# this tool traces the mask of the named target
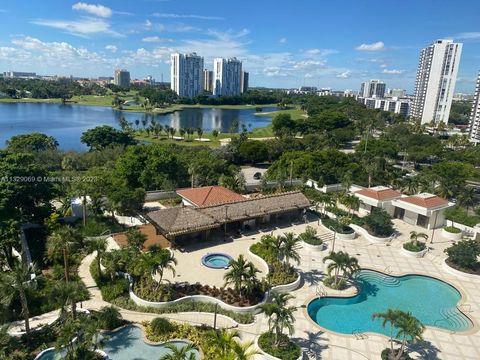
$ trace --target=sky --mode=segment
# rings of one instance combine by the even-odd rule
[[[242,60],[244,70],[250,72],[250,85],[285,88],[298,87],[304,85],[325,88],[358,90],[361,82],[371,79],[384,80],[389,88],[402,88],[412,92],[420,49],[441,38],[449,38],[464,44],[456,92],[473,93],[477,74],[480,68],[480,0],[405,0],[401,1],[369,0],[239,0],[235,1],[223,0],[95,0],[91,1],[49,0],[0,0],[0,71],[31,71],[47,75],[69,75],[86,77],[113,76],[114,68],[128,68],[133,78],[141,79],[150,74],[158,81],[170,81],[170,53],[175,52],[196,52],[205,57],[205,67],[212,69],[214,57],[236,57]]]

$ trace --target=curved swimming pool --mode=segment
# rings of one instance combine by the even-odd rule
[[[108,334],[108,337],[105,344],[102,349],[108,356],[112,360],[146,360],[157,359],[171,352],[164,344],[155,345],[151,345],[144,342],[143,337],[142,329],[136,326],[128,326],[117,331]],[[62,356],[53,350],[49,350],[34,360],[57,360],[62,359]],[[178,347],[183,347],[187,345],[187,343],[182,341],[173,341],[169,344],[174,344]],[[200,353],[196,350],[191,351],[195,356],[196,360],[200,360]]]
[[[307,305],[307,312],[311,319],[324,328],[339,333],[350,334],[370,332],[389,335],[389,329],[382,328],[380,319],[372,320],[372,313],[383,312],[389,309],[398,309],[410,312],[425,325],[453,331],[465,331],[471,329],[473,325],[469,319],[457,309],[457,305],[461,298],[459,291],[452,286],[435,278],[419,275],[408,275],[396,277],[370,270],[360,270],[355,278],[359,286],[359,293],[355,296],[346,298],[342,297],[324,297],[313,300]]]
[[[210,268],[217,269],[225,269],[229,267],[232,260],[232,257],[226,254],[222,253],[210,253],[202,257],[202,264]]]

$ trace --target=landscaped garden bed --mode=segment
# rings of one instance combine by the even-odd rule
[[[256,305],[264,299],[264,291],[260,285],[253,289],[251,293],[246,296],[236,293],[234,289],[230,288],[218,288],[214,286],[195,284],[163,284],[159,287],[157,282],[152,279],[146,278],[142,278],[135,282],[133,288],[134,294],[144,300],[152,302],[167,302],[177,300],[185,297],[199,295],[208,296],[220,300],[229,305],[241,307],[248,307]]]
[[[279,260],[279,251],[282,241],[281,237],[275,237],[268,235],[262,237],[261,241],[251,246],[250,251],[264,260],[267,264],[269,268],[267,279],[268,284],[273,287],[280,285],[286,285],[295,282],[298,278],[298,274],[294,267],[287,262]]]
[[[413,257],[421,257],[425,254],[428,249],[426,242],[429,236],[424,233],[418,233],[415,231],[410,232],[410,242],[404,243],[402,247],[402,251],[405,255]],[[419,241],[419,238],[424,239],[425,242]]]
[[[284,360],[298,360],[301,356],[301,349],[298,345],[291,341],[289,337],[285,334],[279,334],[277,337],[276,334],[272,332],[266,332],[261,335],[258,339],[257,343],[260,349],[265,353],[279,359]]]
[[[478,256],[480,256],[480,242],[476,240],[462,240],[455,243],[444,251],[449,257],[445,260],[445,264],[454,270],[458,272],[463,273],[470,275],[480,275],[480,263],[478,260]]]
[[[452,240],[460,240],[462,237],[462,231],[461,229],[454,226],[447,226],[442,229],[442,236],[447,239]]]

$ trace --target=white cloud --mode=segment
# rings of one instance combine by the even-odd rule
[[[386,68],[387,66],[387,64],[380,64],[381,69],[382,68]]]
[[[279,43],[283,44],[287,43],[288,39],[285,37],[283,37],[279,39]]]
[[[460,33],[453,37],[457,38],[455,39],[464,40],[476,40],[480,39],[480,32],[463,32],[461,33]]]
[[[404,70],[392,69],[385,69],[387,68],[383,69],[382,73],[385,74],[389,74],[396,75],[404,73]]]
[[[349,78],[351,74],[351,71],[349,70],[342,72],[336,75],[336,78]]]
[[[326,65],[324,61],[306,60],[301,60],[303,61],[294,62],[293,64],[293,68],[296,69],[304,69],[313,68]]]
[[[79,20],[49,20],[41,19],[33,21],[32,23],[37,25],[60,29],[77,36],[81,36],[86,37],[90,35],[99,34],[107,34],[113,36],[120,36],[122,35],[112,30],[109,23],[103,19],[89,18],[83,18]]]
[[[380,42],[377,42],[369,44],[365,44],[365,43],[358,46],[355,49],[359,51],[381,51],[385,49],[385,45],[382,41],[378,41]]]
[[[263,74],[268,77],[284,77],[288,76],[288,73],[284,71],[281,67],[268,67],[263,70]]]
[[[158,12],[151,15],[156,17],[163,18],[172,18],[176,19],[183,18],[195,19],[204,20],[224,20],[224,18],[222,17],[213,16],[209,16],[190,14],[183,14],[163,13],[158,13]]]
[[[116,53],[118,49],[118,47],[114,45],[107,45],[106,47],[105,45],[105,49],[111,51],[112,53]]]
[[[149,37],[144,37],[142,40],[142,42],[154,43],[165,42],[174,42],[174,40],[169,38],[162,38],[158,36],[147,36]]]
[[[79,2],[73,5],[72,4],[72,9],[78,11],[83,11],[95,16],[106,18],[108,18],[112,16],[112,10],[109,8],[105,6],[98,4],[97,5],[84,3],[85,2]]]
[[[144,27],[147,28],[151,28],[153,24],[152,23],[151,21],[147,19],[144,24]]]

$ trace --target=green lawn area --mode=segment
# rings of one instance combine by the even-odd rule
[[[0,103],[61,103],[61,99],[56,99],[58,98],[52,99],[44,99],[24,98],[20,99],[4,98],[0,98]]]
[[[260,116],[265,116],[272,117],[272,118],[276,115],[283,113],[290,114],[293,120],[300,120],[305,118],[304,115],[303,117],[304,113],[300,108],[293,108],[295,109],[281,110],[269,112],[258,113],[255,115]]]

